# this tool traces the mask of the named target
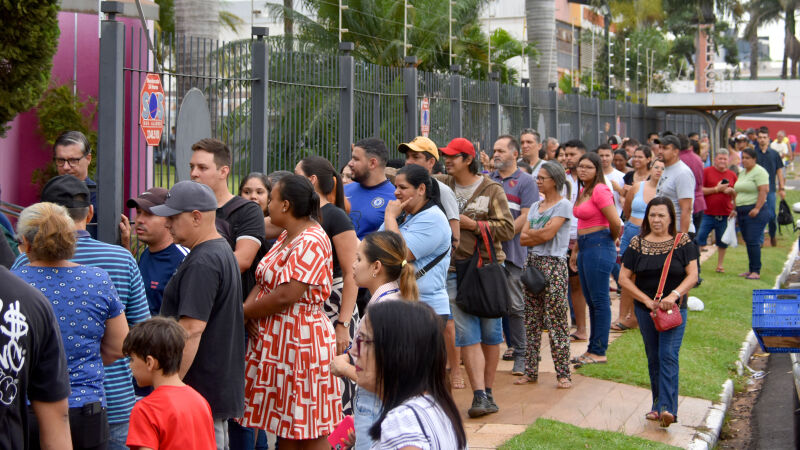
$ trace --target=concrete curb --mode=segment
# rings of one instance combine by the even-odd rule
[[[711,405],[701,426],[698,430],[688,448],[692,450],[710,450],[716,446],[727,411],[730,406],[734,391],[733,381],[728,379],[723,383],[719,401]],[[738,376],[743,376],[744,368],[758,345],[755,334],[751,328],[742,344],[739,354],[739,358],[735,363]],[[798,240],[795,241],[785,263],[783,270],[776,278],[774,289],[780,289],[789,275],[795,260],[798,256]]]

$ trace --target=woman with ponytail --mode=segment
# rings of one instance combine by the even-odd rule
[[[372,292],[369,305],[391,300],[406,300],[417,301],[420,296],[415,276],[416,268],[406,260],[408,250],[402,236],[397,233],[389,231],[377,231],[364,237],[358,248],[353,269],[356,284]],[[370,428],[381,415],[382,401],[373,393],[357,387],[353,406],[356,438],[355,450],[365,450],[371,448],[372,442],[369,432]],[[348,354],[336,356],[332,367],[334,374],[357,382],[356,368],[350,363]]]
[[[318,222],[320,199],[310,182],[301,175],[288,175],[280,180],[270,193],[269,214],[273,224],[284,230],[274,245],[261,261],[256,271],[257,288],[248,295],[244,305],[244,315],[250,337],[246,354],[245,409],[242,425],[265,430],[278,436],[280,448],[329,448],[326,437],[342,419],[341,385],[330,370],[331,360],[336,353],[336,338],[332,324],[321,308],[331,292],[332,272],[332,253],[330,240]]]
[[[129,330],[123,307],[108,273],[99,268],[81,265],[68,261],[73,257],[76,243],[75,226],[64,207],[51,203],[37,203],[23,210],[16,226],[20,250],[27,255],[29,263],[12,270],[15,274],[41,292],[50,302],[60,330],[71,387],[69,398],[69,418],[73,448],[105,448],[108,442],[109,428],[106,411],[106,396],[103,385],[104,367],[123,357],[122,343]]]

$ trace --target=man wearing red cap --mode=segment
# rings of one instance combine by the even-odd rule
[[[501,264],[506,258],[500,243],[514,238],[514,224],[505,193],[501,185],[480,174],[475,149],[471,142],[463,138],[455,138],[448,145],[440,150],[445,156],[445,164],[448,175],[437,177],[454,190],[459,205],[461,237],[452,261],[470,259],[480,235],[478,221],[487,223],[493,237],[496,256]],[[481,318],[464,312],[454,303],[457,293],[457,280],[455,272],[451,271],[448,276],[448,291],[451,301],[451,307],[456,327],[456,346],[461,348],[468,377],[474,393],[473,403],[468,412],[470,417],[478,417],[499,411],[493,398],[491,389],[499,360],[499,345],[503,340],[501,318]],[[480,250],[484,262],[489,262],[491,257],[481,245]]]

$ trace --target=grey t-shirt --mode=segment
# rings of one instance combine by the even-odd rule
[[[527,218],[531,229],[542,229],[554,217],[562,217],[566,219],[554,236],[551,240],[529,248],[529,252],[539,256],[546,256],[565,257],[567,252],[570,239],[570,223],[574,221],[572,211],[572,204],[568,199],[563,198],[557,203],[540,214],[539,209],[540,200],[531,205]]]
[[[437,180],[440,192],[440,198],[447,220],[459,220],[459,211],[458,204],[454,192],[445,184]]]
[[[676,228],[680,229],[681,213],[679,202],[680,199],[690,199],[694,202],[694,196],[695,178],[691,170],[686,164],[679,160],[679,161],[668,167],[666,167],[658,183],[657,188],[656,195],[669,198],[672,202],[675,209],[676,217]],[[694,226],[691,220],[688,232],[695,232]]]

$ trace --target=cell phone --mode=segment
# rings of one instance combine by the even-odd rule
[[[354,421],[352,416],[345,416],[343,420],[336,426],[333,432],[328,437],[328,441],[332,448],[336,450],[344,449],[350,432],[354,430]]]
[[[722,184],[729,184],[729,180],[727,178],[723,178],[721,181]]]

